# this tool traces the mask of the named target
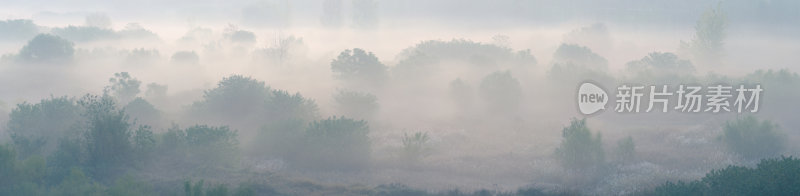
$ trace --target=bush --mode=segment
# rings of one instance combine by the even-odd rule
[[[585,119],[581,120],[573,119],[568,127],[565,127],[562,131],[564,139],[560,147],[556,149],[555,153],[564,165],[566,167],[572,169],[586,169],[603,164],[605,160],[601,137],[599,133],[593,136],[590,130],[586,125]]]
[[[40,195],[42,188],[40,184],[44,181],[46,168],[44,159],[38,156],[34,156],[22,161],[17,159],[15,150],[10,145],[0,145],[0,177],[0,195]]]
[[[430,139],[428,136],[427,132],[417,132],[409,136],[407,133],[404,133],[402,140],[404,157],[411,161],[415,161],[426,156],[429,152],[428,142]]]
[[[747,116],[742,118],[737,118],[735,121],[727,122],[723,129],[722,139],[725,143],[729,150],[738,154],[747,159],[756,159],[772,157],[781,153],[785,147],[785,143],[784,134],[779,130],[777,125],[767,120],[760,121],[753,116]]]
[[[796,195],[800,194],[800,159],[789,157],[780,157],[782,158],[763,159],[755,168],[751,168],[736,166],[729,166],[726,168],[718,170],[713,170],[700,180],[693,181],[689,183],[680,182],[676,183],[668,182],[656,188],[653,195]]]
[[[302,142],[304,146],[299,154],[299,159],[296,159],[296,163],[308,168],[317,169],[352,170],[360,169],[369,163],[371,150],[371,144],[368,136],[369,130],[366,121],[360,120],[359,121],[342,117],[340,118],[334,116],[324,120],[317,121],[310,123],[305,132]]]
[[[230,166],[238,159],[238,135],[236,131],[231,131],[227,126],[215,127],[204,125],[196,125],[185,129],[181,129],[176,125],[162,135],[159,145],[159,155],[168,158],[172,158],[169,160],[180,162],[188,168],[221,166],[225,167]]]
[[[88,196],[97,195],[104,195],[104,187],[101,185],[95,182],[90,178],[85,175],[80,169],[76,168],[72,168],[69,173],[63,181],[54,187],[53,186],[52,192],[56,195],[84,195]]]
[[[274,121],[295,118],[310,119],[316,117],[317,106],[313,101],[305,98],[299,94],[290,94],[286,91],[274,90],[261,81],[239,75],[232,75],[221,80],[216,88],[206,91],[202,100],[194,103],[193,108],[195,112],[210,120],[231,123],[237,125],[243,122],[250,124],[263,123],[258,126],[260,126]]]
[[[110,187],[106,190],[108,195],[121,196],[132,196],[155,195],[150,185],[145,182],[137,180],[131,176],[125,176],[115,181],[114,185]]]
[[[10,119],[7,123],[7,130],[10,134],[17,150],[23,158],[35,154],[46,155],[54,151],[58,140],[65,136],[77,134],[77,123],[82,122],[81,109],[74,100],[66,97],[50,97],[52,98],[42,100],[38,103],[34,104],[26,103],[19,104],[13,109],[9,115]]]
[[[86,161],[86,154],[81,142],[79,139],[62,138],[59,142],[58,148],[55,152],[48,156],[47,161],[48,172],[49,172],[48,184],[58,184],[65,178],[71,175],[73,169],[80,169]]]

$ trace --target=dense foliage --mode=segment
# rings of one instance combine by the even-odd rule
[[[73,58],[75,51],[73,43],[58,36],[47,34],[39,34],[27,43],[19,52],[18,59],[24,62],[35,63],[69,63]]]
[[[570,169],[589,169],[603,164],[605,160],[605,154],[603,149],[601,136],[599,133],[593,135],[588,127],[587,127],[585,119],[579,120],[573,119],[569,126],[562,128],[563,140],[560,147],[557,148],[555,152],[557,156],[566,167]]]
[[[786,141],[784,137],[784,133],[779,130],[777,125],[767,120],[761,121],[752,116],[746,116],[731,122],[727,122],[723,128],[723,132],[722,139],[731,151],[740,155],[747,159],[756,159],[767,158],[778,155],[784,150]]]
[[[792,157],[782,157],[780,158],[763,159],[755,168],[750,168],[738,166],[729,166],[723,169],[718,170],[714,170],[706,174],[702,179],[690,182],[668,182],[656,188],[653,195],[796,195],[800,194],[800,159]]]

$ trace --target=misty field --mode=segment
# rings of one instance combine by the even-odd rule
[[[800,50],[800,3],[791,0],[737,1],[485,1],[270,0],[238,2],[217,1],[55,2],[35,0],[0,3],[0,190],[0,195],[537,195],[800,195],[800,120],[800,77],[797,73]],[[723,111],[715,112],[713,97],[701,105],[683,105],[682,98],[669,98],[654,106],[656,87],[680,96],[695,88],[706,88],[698,98],[712,97],[714,87],[730,86]],[[579,85],[589,82],[608,93],[601,98],[608,103],[597,114],[584,114],[579,109]],[[641,110],[626,110],[620,98],[628,86],[642,86]]]

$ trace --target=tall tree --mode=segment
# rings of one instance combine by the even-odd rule
[[[719,5],[715,8],[710,8],[703,13],[695,26],[695,33],[690,42],[681,42],[681,50],[688,54],[696,61],[703,64],[718,65],[721,63],[721,58],[724,54],[724,41],[726,37],[727,19],[726,15]]]

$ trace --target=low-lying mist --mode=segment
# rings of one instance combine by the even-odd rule
[[[788,1],[765,1],[756,6],[744,1],[661,2],[651,6],[635,1],[578,4],[547,2],[418,1],[328,0],[321,1],[179,2],[12,2],[0,10],[0,124],[0,195],[585,195],[682,195],[704,191],[716,194],[738,178],[723,175],[741,165],[741,172],[764,172],[776,164],[796,165],[800,138],[795,114],[800,109],[797,68],[800,39],[796,35],[799,4]],[[681,112],[671,97],[669,112],[619,112],[619,86],[644,85],[643,111],[648,106],[650,86],[667,85],[672,92],[682,85],[710,86],[731,85],[730,112],[694,112]],[[608,104],[599,114],[583,115],[578,108],[577,87],[586,81],[596,84],[608,91]],[[763,87],[758,112],[737,112],[733,103],[739,85]],[[778,184],[772,189],[745,193],[791,193]],[[762,177],[752,184],[777,181],[760,173]]]

